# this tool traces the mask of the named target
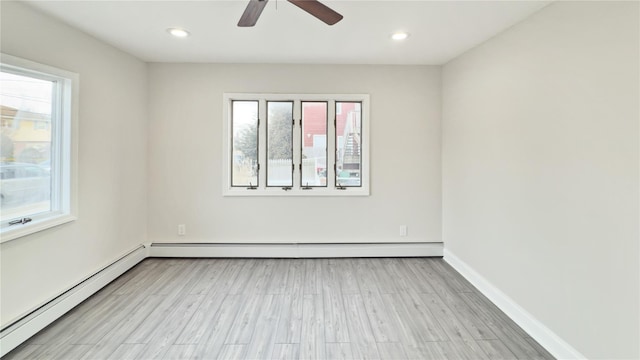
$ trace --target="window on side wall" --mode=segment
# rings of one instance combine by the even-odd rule
[[[223,194],[228,196],[369,196],[369,96],[358,94],[340,95],[328,94],[224,94],[223,133],[224,154],[223,171],[225,177]]]
[[[0,169],[0,204],[1,242],[7,241],[76,219],[74,212],[76,198],[74,173],[75,169],[75,133],[78,75],[59,69],[0,53],[0,134],[1,138]]]

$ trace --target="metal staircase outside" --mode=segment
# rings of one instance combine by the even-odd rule
[[[342,165],[343,170],[354,172],[358,172],[359,175],[361,159],[360,128],[360,118],[357,113],[352,112],[346,122],[346,125],[344,129],[344,148],[341,155]]]

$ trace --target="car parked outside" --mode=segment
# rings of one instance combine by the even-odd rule
[[[0,200],[3,211],[10,207],[25,205],[49,200],[51,192],[51,181],[50,172],[46,169],[36,164],[11,162],[0,162]]]

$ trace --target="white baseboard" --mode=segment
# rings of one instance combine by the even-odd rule
[[[180,243],[153,243],[149,249],[149,257],[229,257],[274,258],[320,258],[329,257],[333,258],[344,257],[420,257],[443,256],[443,243],[348,243],[332,244],[328,243],[268,244],[253,243],[249,244],[217,243],[219,244],[205,243],[184,244]]]
[[[4,329],[0,335],[0,358],[31,337],[89,297],[98,291],[147,257],[147,248],[140,246],[89,277],[77,285],[62,293],[62,294],[27,316]]]
[[[444,249],[444,260],[463,276],[534,339],[555,357],[558,359],[585,359],[587,358],[562,339],[509,297],[463,261],[453,254],[450,250]]]

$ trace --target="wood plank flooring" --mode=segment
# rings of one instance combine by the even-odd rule
[[[2,360],[35,359],[121,359],[486,359],[552,359],[554,358],[440,258],[398,258],[372,259],[348,258],[344,259],[147,259],[123,275],[7,355]]]

